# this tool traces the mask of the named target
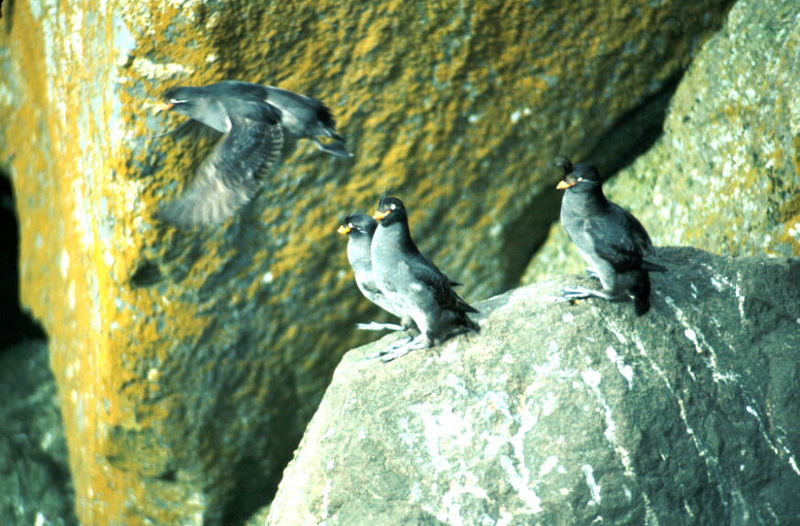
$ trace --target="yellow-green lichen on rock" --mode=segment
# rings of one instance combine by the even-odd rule
[[[341,217],[357,209],[372,209],[379,194],[387,190],[406,200],[416,236],[441,267],[465,284],[464,295],[473,300],[515,284],[532,249],[548,228],[527,219],[548,216],[541,203],[552,200],[550,160],[558,152],[585,153],[634,109],[665,88],[721,19],[728,2],[626,2],[554,4],[383,1],[367,4],[332,2],[117,2],[17,0],[3,46],[2,117],[0,161],[12,175],[21,227],[22,301],[44,325],[50,338],[51,364],[59,385],[79,517],[83,524],[214,524],[239,520],[269,497],[343,351],[371,336],[352,334],[353,322],[374,315],[355,289],[335,227]],[[321,98],[332,108],[355,156],[352,160],[333,159],[304,144],[272,177],[255,202],[227,224],[204,231],[178,231],[153,219],[160,203],[178,193],[209,145],[154,137],[178,121],[154,116],[152,103],[167,86],[205,83],[231,78],[268,83]]]
[[[724,28],[705,43],[674,94],[662,138],[645,154],[607,183],[607,196],[633,212],[645,225],[657,245],[691,245],[724,255],[800,256],[800,98],[800,3],[790,0],[740,0],[731,10]],[[582,269],[583,263],[558,224],[553,226],[550,237],[529,268],[522,282],[532,282],[543,276]]]

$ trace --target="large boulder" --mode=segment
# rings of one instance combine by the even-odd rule
[[[657,258],[670,272],[653,275],[653,308],[637,319],[630,304],[588,300],[573,305],[553,300],[565,285],[590,284],[588,278],[571,276],[527,286],[480,303],[481,333],[458,337],[429,351],[417,351],[388,364],[364,358],[389,342],[390,337],[347,353],[282,480],[266,523],[274,526],[327,525],[627,525],[800,524],[800,388],[800,317],[800,259],[727,258],[690,248],[660,248]]]
[[[687,244],[728,255],[800,255],[800,106],[796,101],[800,100],[800,4],[795,0],[739,0],[731,10],[724,27],[704,44],[681,82],[671,102],[663,135],[654,146],[606,184],[608,195],[640,218],[658,245]],[[560,224],[555,224],[547,242],[536,255],[523,279],[523,284],[565,270],[574,270],[583,265],[575,249],[569,242]]]
[[[468,299],[494,294],[516,283],[527,264],[533,240],[545,238],[552,210],[551,173],[543,168],[558,151],[589,152],[611,141],[609,163],[631,154],[645,130],[658,130],[664,105],[695,49],[721,22],[729,0],[680,1],[619,0],[578,8],[572,3],[466,2],[232,2],[193,1],[76,3],[47,0],[7,1],[0,43],[0,163],[12,176],[21,229],[21,299],[49,333],[53,367],[61,391],[79,519],[86,525],[149,520],[161,524],[212,524],[238,521],[269,498],[343,351],[367,337],[352,335],[352,321],[372,315],[347,274],[342,240],[333,234],[340,216],[373,206],[378,194],[388,189],[406,199],[422,247],[461,282]],[[227,78],[266,82],[324,99],[333,109],[356,157],[343,162],[304,145],[270,180],[253,204],[225,225],[203,231],[178,231],[153,219],[160,203],[176,195],[210,145],[152,137],[178,122],[154,117],[151,103],[169,85],[207,83]]]

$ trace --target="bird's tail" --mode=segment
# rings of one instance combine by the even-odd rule
[[[641,316],[647,313],[650,308],[650,298],[651,286],[649,276],[647,271],[641,271],[635,283],[630,290],[634,298],[634,302],[635,312],[637,316]]]
[[[643,258],[641,268],[648,271],[665,272],[669,270],[669,269],[665,267],[651,261],[644,259]]]
[[[335,139],[337,134],[335,133],[336,123],[331,111],[325,104],[315,98],[314,100],[319,103],[316,114],[318,120],[326,129],[324,134]]]
[[[463,325],[469,329],[474,331],[476,332],[480,332],[480,328],[479,324],[468,317],[466,313],[463,316]]]

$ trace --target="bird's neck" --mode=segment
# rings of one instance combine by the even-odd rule
[[[587,192],[575,192],[571,193],[570,198],[577,204],[578,202],[581,206],[580,209],[584,211],[587,215],[593,215],[599,212],[604,212],[610,208],[610,203],[603,193],[602,189],[599,185]]]
[[[402,221],[398,221],[387,226],[379,225],[378,231],[382,230],[381,235],[389,242],[388,246],[397,247],[401,252],[408,253],[417,253],[419,252],[410,234],[408,224]]]
[[[353,268],[371,268],[370,243],[371,239],[365,235],[357,235],[349,237],[347,248],[347,252],[348,260]]]

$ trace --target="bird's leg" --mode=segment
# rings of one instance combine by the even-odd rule
[[[425,348],[430,346],[428,338],[421,334],[412,339],[399,347],[394,348],[389,352],[384,353],[379,356],[384,363],[394,360],[407,354],[412,351]]]
[[[397,324],[387,323],[382,323],[373,321],[368,323],[357,323],[356,328],[360,330],[373,331],[389,330],[394,331],[401,331],[406,329],[402,326]]]
[[[562,297],[568,300],[585,299],[591,297],[597,297],[611,301],[621,301],[625,299],[625,295],[613,294],[606,291],[595,290],[583,287],[569,287],[562,290]]]
[[[365,358],[372,359],[384,356],[390,354],[396,350],[410,344],[414,341],[414,337],[408,334],[407,333],[405,338],[398,339],[397,341],[391,343],[387,347],[369,355]]]
[[[598,271],[592,267],[587,267],[586,270],[587,275],[591,278],[599,280],[601,279]]]

